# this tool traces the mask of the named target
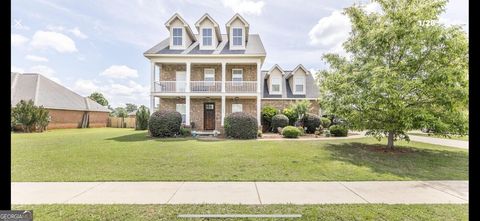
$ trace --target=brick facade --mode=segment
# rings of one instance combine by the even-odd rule
[[[243,80],[246,81],[256,81],[257,79],[257,71],[256,64],[237,64],[233,65],[227,64],[226,67],[226,81],[231,81],[232,79],[232,69],[243,69]]]
[[[161,68],[160,81],[175,81],[176,79],[176,71],[186,71],[186,65],[184,64],[161,64]]]
[[[81,124],[84,113],[84,111],[67,110],[49,109],[49,113],[51,120],[48,126],[48,129],[71,128],[80,128]],[[108,112],[89,112],[89,127],[106,127],[108,119]]]
[[[243,81],[256,81],[257,75],[257,71],[256,64],[226,64],[226,81],[232,81],[232,69],[243,69]],[[215,81],[222,81],[221,77],[222,75],[221,70],[222,72],[221,64],[191,64],[191,81],[204,81],[204,68],[211,68],[215,69]],[[161,64],[160,81],[176,81],[176,71],[186,71],[186,64]]]
[[[296,100],[294,99],[290,99],[274,100],[270,100],[262,99],[261,104],[261,106],[262,108],[268,105],[276,108],[281,111],[282,110],[285,108],[286,108],[291,104],[296,102]],[[312,114],[320,115],[320,106],[318,102],[314,100],[309,101],[311,102],[309,113],[314,113]]]

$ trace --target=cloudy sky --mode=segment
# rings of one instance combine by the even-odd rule
[[[348,35],[350,25],[348,19],[341,14],[342,9],[356,2],[368,4],[369,0],[300,0],[296,1],[286,0],[156,0],[92,0],[88,1],[16,0],[12,3],[12,42],[12,71],[40,73],[86,97],[94,91],[102,92],[114,107],[130,103],[148,105],[149,92],[150,66],[148,61],[142,53],[168,36],[164,23],[177,11],[190,25],[195,32],[194,23],[207,11],[221,26],[221,32],[225,32],[225,24],[235,12],[240,13],[250,24],[250,33],[259,33],[267,53],[267,59],[262,69],[268,69],[277,62],[285,69],[291,69],[300,63],[311,70],[324,69],[325,65],[321,58],[322,54],[328,52],[341,52],[341,44]],[[468,33],[468,0],[451,0],[441,18],[441,22],[448,24],[465,24],[464,28]],[[369,3],[368,10],[377,10],[374,4]]]

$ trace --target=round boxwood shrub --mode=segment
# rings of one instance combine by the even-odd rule
[[[257,119],[251,115],[243,112],[235,112],[225,117],[224,122],[224,127],[226,136],[229,137],[239,139],[257,139],[258,126]]]
[[[332,125],[329,129],[331,135],[335,137],[346,137],[348,133],[348,128],[346,126],[338,125]]]
[[[287,126],[283,128],[282,133],[283,137],[288,138],[297,138],[301,133],[301,132],[297,127],[291,126]]]
[[[172,137],[179,134],[182,121],[181,113],[175,111],[169,110],[161,110],[153,113],[150,117],[148,121],[148,128],[151,136],[156,137]]]
[[[331,122],[331,120],[325,117],[321,117],[320,119],[322,128],[326,129],[327,128],[330,126]]]
[[[278,131],[277,128],[279,127],[284,128],[282,127],[288,126],[289,121],[288,117],[282,114],[276,114],[272,119],[272,123],[271,123],[273,130],[273,132],[277,132]]]
[[[306,133],[313,134],[320,125],[321,121],[320,122],[320,117],[314,114],[306,114],[304,118],[303,119],[304,123],[304,127],[306,127]]]

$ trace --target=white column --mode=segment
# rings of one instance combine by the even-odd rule
[[[191,62],[187,62],[186,65],[186,92],[190,92],[190,85],[191,69]]]
[[[226,84],[226,62],[222,62],[222,92],[226,92],[225,87],[226,87],[225,82]],[[223,122],[223,120],[221,121]],[[223,123],[222,124],[223,127]]]
[[[257,93],[261,94],[260,93],[262,92],[260,91],[261,89],[260,85],[263,81],[264,80],[259,78],[261,78],[261,62],[259,61],[257,61]]]
[[[224,120],[226,112],[226,100],[225,102],[226,98],[225,95],[222,95],[221,100],[221,125],[223,128],[224,124]]]
[[[190,107],[190,97],[191,96],[187,95],[185,100],[186,104],[185,107],[186,105],[186,116],[185,121],[186,121],[185,123],[188,127],[190,124],[190,110],[191,112]]]
[[[261,126],[261,97],[259,94],[257,97],[257,118],[258,126]]]
[[[153,62],[151,62],[151,87],[150,104],[150,109],[151,115],[154,111],[155,106],[155,97],[153,95],[155,87],[155,63]]]
[[[155,97],[152,95],[150,95],[150,114],[154,114],[152,113],[156,111],[154,109],[155,107]]]

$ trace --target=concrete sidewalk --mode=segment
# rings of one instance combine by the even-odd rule
[[[450,139],[446,139],[431,137],[417,136],[413,135],[409,135],[410,139],[413,141],[427,143],[431,144],[447,146],[452,147],[467,149],[469,149],[469,142],[467,141],[458,140]]]
[[[452,203],[459,204],[468,203],[468,181],[364,181],[360,182],[16,182],[12,183],[12,204],[200,204],[204,203],[215,204],[284,204],[288,203],[297,204],[377,203],[396,204]]]

